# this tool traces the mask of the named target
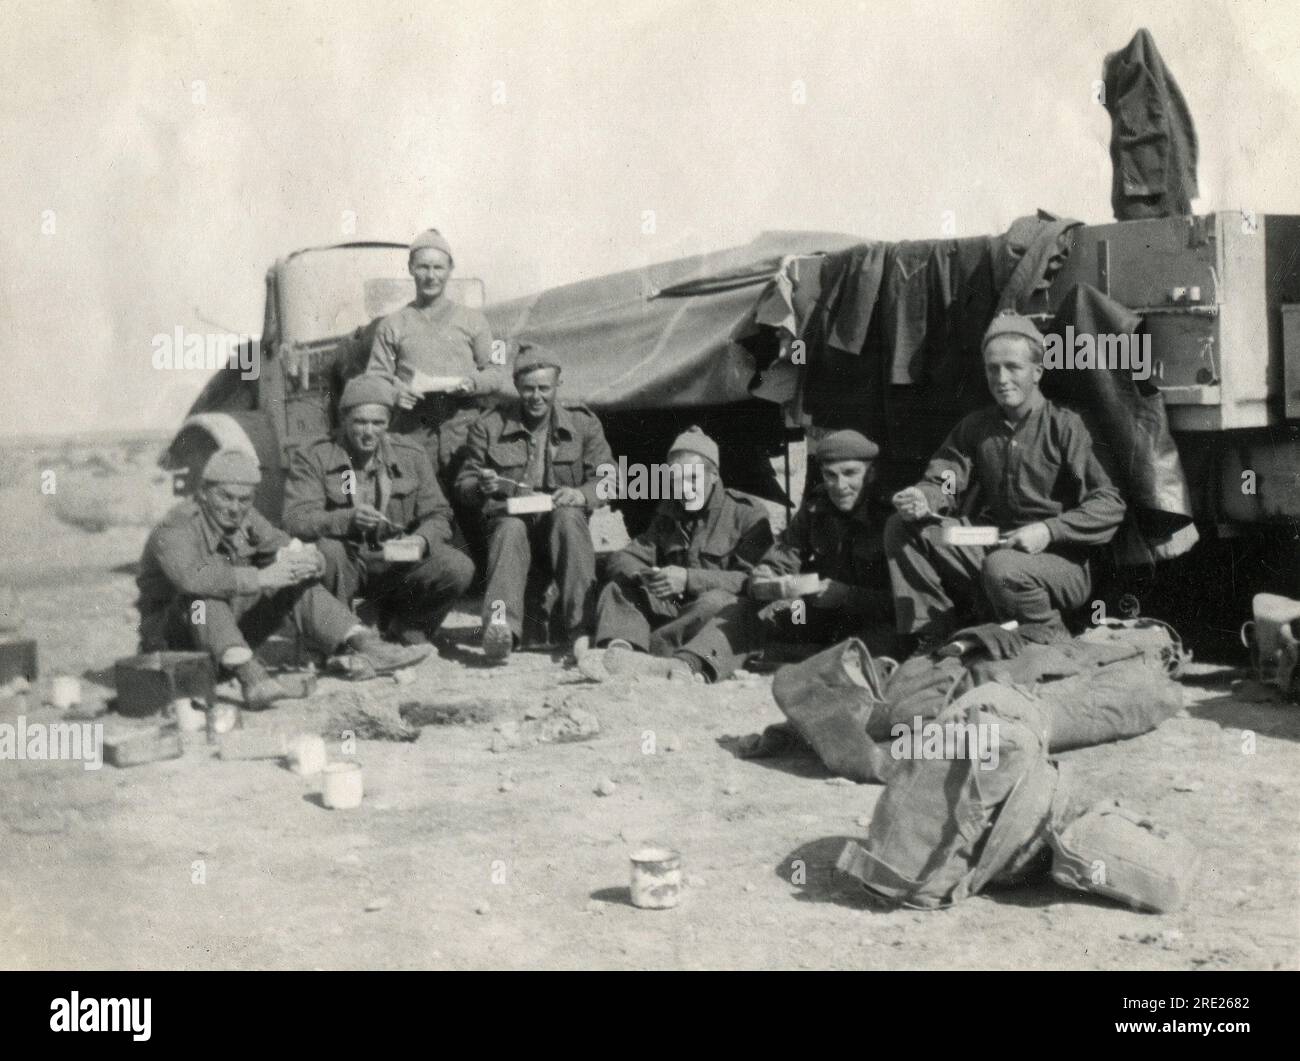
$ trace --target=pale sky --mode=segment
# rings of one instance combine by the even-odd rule
[[[612,0],[277,3],[163,0],[7,0],[0,10],[0,207],[4,236],[0,259],[0,434],[174,427],[204,382],[201,375],[155,371],[151,337],[181,328],[209,331],[194,313],[249,334],[260,330],[264,272],[275,258],[300,247],[364,238],[402,241],[433,224],[452,240],[460,274],[482,277],[493,300],[640,264],[742,243],[765,229],[823,229],[889,239],[938,237],[945,211],[954,212],[959,236],[993,233],[1039,207],[1093,222],[1110,221],[1109,118],[1091,96],[1104,57],[1146,25],[1187,97],[1201,142],[1199,211],[1242,208],[1300,214],[1300,7],[1288,2],[930,0]],[[655,211],[655,232],[643,232],[644,211]]]

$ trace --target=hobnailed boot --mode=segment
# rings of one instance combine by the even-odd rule
[[[366,676],[389,674],[416,665],[427,657],[432,650],[432,645],[399,646],[386,643],[373,630],[352,637],[347,643],[355,662],[362,665],[354,669]]]
[[[233,671],[239,682],[247,710],[258,711],[267,709],[276,701],[295,698],[295,691],[287,688],[269,674],[258,660],[254,658],[234,667]]]

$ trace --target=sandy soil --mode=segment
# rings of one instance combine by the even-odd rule
[[[367,798],[354,812],[324,809],[316,785],[273,762],[222,762],[199,734],[180,759],[132,768],[89,771],[72,762],[0,762],[0,966],[8,968],[1087,968],[1295,968],[1300,965],[1300,833],[1295,809],[1300,780],[1300,709],[1275,702],[1229,667],[1197,663],[1186,681],[1188,710],[1145,738],[1063,756],[1068,782],[1096,798],[1115,796],[1194,839],[1203,864],[1192,902],[1173,916],[1144,915],[1048,885],[985,894],[946,912],[882,911],[831,869],[845,838],[862,836],[880,789],[841,783],[805,760],[744,761],[734,756],[735,739],[780,719],[767,676],[748,676],[707,690],[657,682],[594,687],[544,654],[518,654],[504,670],[476,666],[471,611],[453,617],[451,644],[416,670],[407,686],[386,678],[365,685],[375,704],[471,697],[506,706],[493,721],[425,727],[415,742],[359,741]],[[39,640],[43,675],[74,674],[107,690],[112,661],[135,650],[132,571],[146,528],[118,525],[94,535],[54,519],[53,506],[11,464],[0,492],[0,585],[11,585],[27,636]],[[650,838],[680,849],[689,883],[682,904],[673,911],[640,911],[628,903],[628,853]],[[584,742],[511,747],[498,730],[532,706],[579,705],[599,718],[600,734]],[[326,679],[312,698],[248,719],[248,726],[292,733],[330,729],[331,708],[357,688]],[[29,696],[0,699],[0,722],[55,720],[36,687]],[[1253,754],[1243,753],[1243,730],[1257,734]],[[157,491],[137,468],[137,489]],[[109,715],[109,731],[129,724]]]

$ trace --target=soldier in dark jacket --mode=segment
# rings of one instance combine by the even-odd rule
[[[889,628],[891,599],[881,533],[889,510],[872,491],[877,446],[856,431],[839,431],[825,437],[815,449],[823,481],[812,489],[791,522],[748,577],[747,595],[725,605],[673,654],[707,683],[726,679],[770,640],[827,645],[854,635],[863,638],[874,653],[891,651],[894,638]],[[816,590],[795,599],[754,600],[754,583],[797,574],[820,575]]]
[[[261,477],[256,458],[237,450],[221,450],[208,459],[196,497],[176,505],[151,533],[144,549],[138,574],[141,652],[194,648],[210,653],[215,663],[238,677],[248,707],[262,708],[291,694],[258,663],[252,650],[289,619],[316,650],[328,655],[345,648],[358,656],[357,676],[371,676],[418,663],[429,649],[388,646],[360,623],[352,612],[318,583],[325,566],[316,549],[294,547],[289,535],[271,525],[252,505],[253,492]]]
[[[489,660],[503,661],[522,638],[525,589],[531,564],[541,562],[554,577],[558,588],[558,606],[570,641],[585,633],[590,626],[595,596],[595,558],[587,514],[605,503],[597,482],[597,469],[613,467],[613,459],[598,418],[584,406],[564,406],[557,403],[561,369],[554,356],[534,344],[520,343],[513,376],[519,399],[483,415],[470,427],[466,459],[455,484],[461,504],[481,507],[485,519],[488,551],[483,617],[483,648]],[[512,516],[507,512],[507,498],[548,494],[552,510]]]
[[[452,545],[451,511],[424,448],[416,440],[387,432],[396,392],[379,376],[367,375],[351,379],[343,391],[339,407],[344,422],[336,434],[302,446],[294,452],[285,489],[284,521],[287,532],[317,544],[327,563],[324,585],[349,607],[358,595],[378,605],[381,620],[397,638],[415,644],[432,638],[473,577],[473,561]],[[383,541],[409,535],[418,540],[421,556],[410,563],[384,560]]]
[[[696,426],[681,434],[671,445],[666,466],[671,471],[670,484],[681,489],[682,497],[664,499],[646,530],[608,561],[609,580],[599,596],[592,646],[607,648],[600,662],[607,673],[633,672],[669,677],[677,673],[689,678],[689,667],[672,657],[719,611],[743,593],[751,569],[769,551],[774,539],[763,506],[743,493],[726,489],[718,474],[719,454],[717,443]],[[586,651],[576,653],[585,673]]]

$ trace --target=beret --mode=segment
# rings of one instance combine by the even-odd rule
[[[549,367],[559,370],[561,367],[557,359],[548,351],[539,345],[526,341],[522,341],[517,344],[517,352],[514,363],[513,372],[514,379],[522,374],[536,369]]]
[[[213,454],[204,466],[202,477],[203,483],[226,483],[242,485],[258,485],[261,480],[259,465],[256,457],[243,450],[229,449],[222,449]]]
[[[710,461],[716,468],[719,464],[719,448],[717,443],[698,426],[691,426],[674,440],[669,449],[669,454],[681,451],[688,451],[699,455]]]
[[[345,410],[355,406],[366,404],[377,404],[392,408],[396,400],[394,388],[388,380],[380,375],[364,374],[355,377],[348,381],[343,390],[339,403],[340,410]]]
[[[827,435],[817,443],[815,454],[820,463],[825,464],[848,460],[871,461],[879,455],[879,447],[859,432],[851,430],[839,430]]]
[[[1041,353],[1044,348],[1044,337],[1032,320],[1009,310],[1005,310],[994,317],[984,334],[981,345],[982,351],[993,338],[1003,335],[1018,335],[1029,339]]]
[[[418,249],[431,248],[444,252],[450,260],[454,262],[450,245],[437,229],[432,228],[418,234],[410,245],[409,253],[413,255]]]

